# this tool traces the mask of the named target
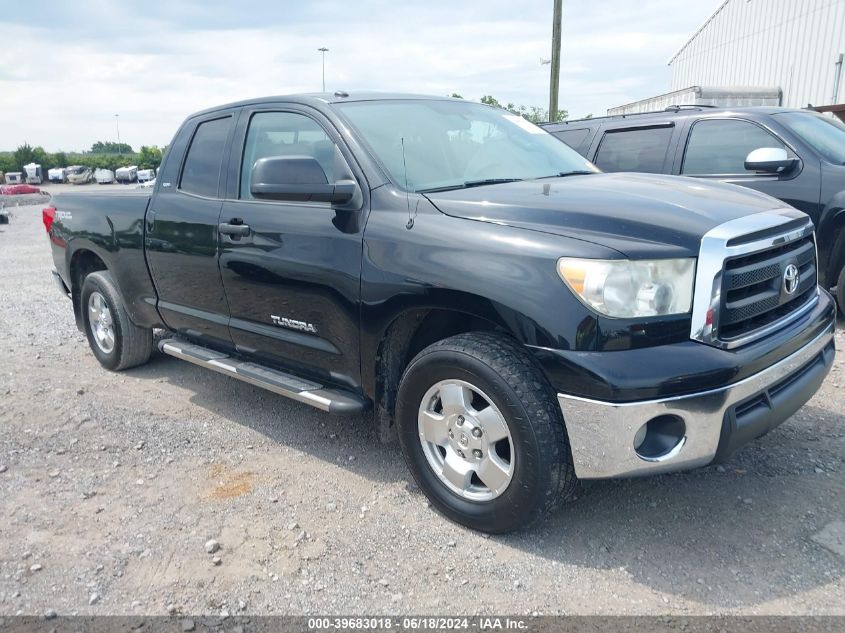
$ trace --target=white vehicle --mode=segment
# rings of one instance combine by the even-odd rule
[[[137,166],[129,166],[120,168],[115,171],[115,178],[118,183],[129,183],[137,181],[138,177],[138,170]]]
[[[94,173],[94,178],[98,184],[113,184],[115,181],[115,174],[112,170],[101,168],[97,168]]]
[[[150,181],[155,179],[156,175],[156,169],[143,169],[137,171],[137,179],[139,183]]]
[[[26,184],[42,184],[44,179],[41,165],[32,163],[23,166],[26,176]]]
[[[66,168],[66,173],[67,181],[72,184],[86,184],[91,182],[93,178],[93,173],[89,167],[81,166],[70,166]]]
[[[155,177],[154,179],[141,182],[136,187],[136,188],[141,189],[150,189],[154,187],[156,182]]]
[[[55,183],[62,183],[66,181],[66,169],[58,167],[57,168],[48,169],[48,181]]]
[[[23,172],[7,172],[5,175],[6,184],[22,184],[24,181],[24,177]]]

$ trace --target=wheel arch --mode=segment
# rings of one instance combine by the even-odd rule
[[[819,272],[820,281],[825,288],[835,285],[839,270],[845,265],[845,192],[841,192],[835,198],[832,204],[824,214],[818,228],[817,235],[820,261]]]
[[[84,280],[90,273],[103,270],[109,270],[105,260],[93,249],[85,247],[79,247],[70,255],[68,267],[71,296],[75,319],[78,328],[82,331],[83,327],[81,308],[81,293]]]
[[[445,305],[408,307],[395,315],[378,335],[375,356],[368,361],[369,365],[363,368],[365,380],[369,379],[365,386],[372,394],[377,427],[381,440],[386,442],[395,439],[394,414],[399,381],[407,365],[420,351],[432,344],[458,334],[473,332],[499,332],[520,341],[520,337],[509,327],[498,312],[492,311],[469,310]]]

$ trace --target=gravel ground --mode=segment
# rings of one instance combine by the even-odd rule
[[[739,452],[729,464],[677,475],[593,484],[544,524],[528,533],[489,538],[452,524],[433,511],[411,481],[396,446],[379,445],[369,417],[337,418],[172,358],[156,355],[148,365],[115,375],[100,368],[74,324],[69,302],[58,294],[50,278],[51,261],[38,206],[13,207],[11,224],[0,226],[0,510],[0,614],[167,614],[437,613],[698,614],[845,614],[845,430],[845,362],[841,356],[818,395],[783,426]],[[838,347],[845,348],[845,334],[840,323]]]

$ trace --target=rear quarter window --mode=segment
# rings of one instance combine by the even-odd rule
[[[232,118],[228,117],[203,122],[197,128],[192,139],[184,164],[179,187],[181,191],[205,197],[217,197],[223,155],[229,131],[231,126]]]
[[[553,133],[554,136],[565,143],[580,154],[586,157],[589,146],[586,142],[590,136],[590,128],[582,128],[580,129],[569,129],[558,131]]]
[[[664,165],[674,126],[661,126],[659,127],[609,130],[603,135],[594,163],[604,172],[619,172],[623,171],[653,173],[664,173]]]

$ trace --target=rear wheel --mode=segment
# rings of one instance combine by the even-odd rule
[[[81,298],[81,306],[83,321],[89,344],[96,358],[107,369],[118,371],[145,363],[149,359],[152,349],[152,330],[136,326],[129,318],[120,295],[110,273],[106,271],[98,271],[88,275],[83,283]]]
[[[489,333],[471,333],[454,336],[424,349],[408,366],[400,383],[396,414],[403,454],[417,483],[438,510],[454,521],[481,531],[501,533],[523,528],[540,520],[574,488],[576,482],[564,425],[553,390],[524,347],[505,336]]]

